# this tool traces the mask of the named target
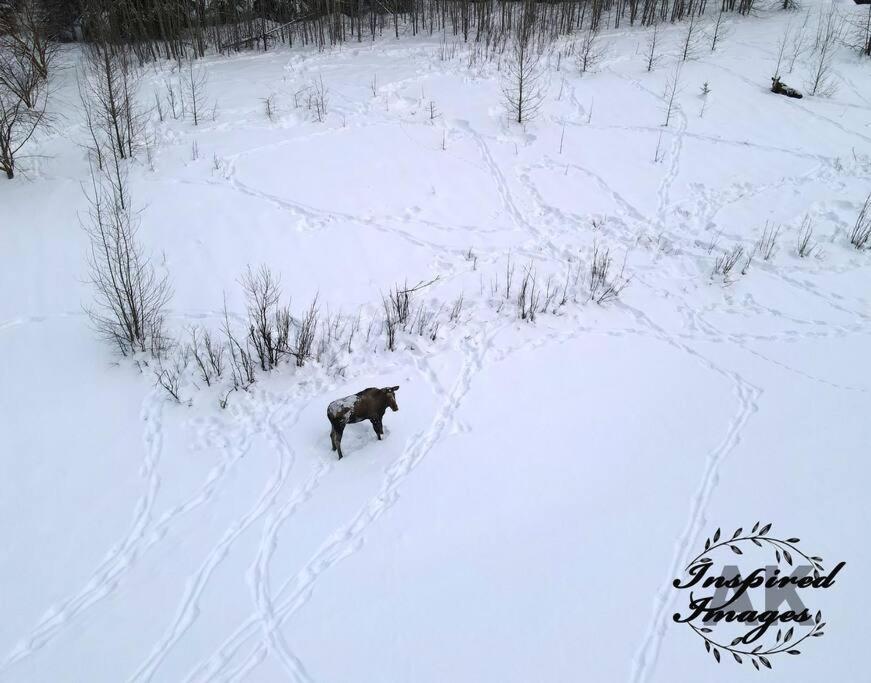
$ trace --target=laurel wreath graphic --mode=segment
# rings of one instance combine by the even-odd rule
[[[775,558],[778,565],[783,561],[792,567],[795,558],[804,558],[813,568],[814,579],[818,579],[824,570],[821,557],[807,555],[796,546],[800,539],[792,537],[784,540],[769,535],[772,523],[761,526],[757,521],[749,534],[744,535],[743,527],[736,529],[730,538],[721,540],[721,531],[718,527],[713,536],[705,540],[704,551],[691,560],[684,571],[688,571],[696,565],[714,562],[708,555],[714,550],[727,546],[734,554],[743,555],[740,544],[751,542],[759,547],[770,546],[774,551]],[[706,651],[712,655],[718,664],[721,660],[721,651],[730,654],[739,665],[749,660],[758,671],[762,665],[770,670],[772,666],[769,657],[779,654],[800,655],[801,651],[796,647],[803,641],[811,637],[823,637],[826,624],[822,619],[822,611],[817,611],[810,632],[793,641],[794,627],[787,630],[778,629],[774,645],[766,649],[763,643],[750,650],[736,647],[741,641],[740,636],[727,645],[716,641],[709,635],[713,630],[706,627],[698,627],[690,622],[686,622],[704,641]]]

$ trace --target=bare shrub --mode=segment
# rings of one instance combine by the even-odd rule
[[[722,276],[724,281],[728,282],[731,276],[733,271],[738,263],[745,254],[744,246],[740,245],[735,245],[731,250],[725,251],[715,260],[712,276],[718,274]]]
[[[275,113],[275,94],[271,94],[262,100],[264,105],[265,113],[268,120],[273,121]]]
[[[188,345],[189,352],[193,359],[200,378],[209,386],[223,376],[225,347],[214,339],[208,329],[195,327],[190,328],[190,341]]]
[[[318,298],[316,295],[309,307],[303,315],[296,327],[293,351],[292,351],[297,367],[303,367],[306,361],[311,358],[318,326],[319,314],[317,303]]]
[[[462,310],[463,309],[464,299],[462,293],[453,303],[450,310],[449,315],[449,322],[455,323],[459,321]]]
[[[86,309],[98,332],[108,340],[116,344],[124,355],[150,350],[157,353],[164,347],[163,323],[164,311],[172,293],[166,276],[159,276],[137,239],[138,222],[128,203],[121,200],[124,193],[110,180],[99,177],[92,172],[90,192],[86,192],[89,207],[87,217],[81,221],[90,241],[88,260],[90,284],[94,287],[96,299],[94,306]]]
[[[780,231],[780,226],[771,226],[767,221],[762,235],[756,245],[754,251],[760,254],[765,261],[769,261],[775,252]]]
[[[306,105],[308,110],[313,113],[314,117],[319,123],[324,121],[327,113],[327,108],[328,102],[327,97],[328,91],[323,82],[323,77],[317,79],[312,81],[306,91],[307,96]]]
[[[226,339],[226,347],[229,352],[229,362],[231,370],[231,376],[233,383],[233,390],[246,390],[256,381],[256,363],[251,353],[247,337],[243,338],[244,344],[236,337],[230,322],[230,317],[225,298],[223,308],[223,323],[222,330]],[[222,403],[222,407],[226,407],[226,397]]]
[[[517,299],[517,314],[520,319],[533,323],[535,322],[536,314],[540,304],[540,293],[537,289],[537,282],[534,268],[530,265],[525,268],[520,283]]]
[[[265,265],[261,265],[256,272],[249,266],[240,281],[246,297],[248,321],[247,340],[253,349],[262,371],[269,371],[276,367],[284,357],[290,353],[289,343],[291,322],[289,306],[278,306],[281,296],[280,279]]]
[[[810,257],[816,248],[816,245],[812,242],[813,232],[813,223],[809,216],[805,216],[799,229],[797,244],[797,252],[800,258]]]
[[[850,234],[850,242],[858,251],[866,248],[871,247],[871,194],[869,194],[862,207]]]
[[[160,360],[157,367],[154,371],[155,379],[156,384],[162,388],[177,403],[181,403],[181,388],[189,361],[188,349],[182,349],[169,361]]]
[[[594,301],[600,306],[617,299],[630,281],[625,275],[625,259],[619,273],[612,275],[611,271],[613,263],[610,253],[610,248],[603,249],[594,241],[589,273],[589,300]]]
[[[391,351],[395,350],[397,334],[400,331],[406,331],[413,327],[413,294],[435,283],[439,279],[437,277],[427,282],[420,282],[412,287],[408,287],[406,282],[402,287],[395,285],[386,296],[382,296],[382,308],[384,312],[384,329],[387,340],[387,348]]]

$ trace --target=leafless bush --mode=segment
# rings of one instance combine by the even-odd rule
[[[293,353],[297,367],[303,367],[306,361],[311,358],[318,326],[319,312],[317,304],[318,297],[316,295],[309,307],[303,315],[295,329],[295,335]]]
[[[229,351],[229,361],[234,390],[246,390],[256,381],[256,363],[250,351],[250,347],[247,336],[243,338],[244,344],[240,342],[234,332],[230,322],[230,318],[225,297],[223,309],[223,322],[222,331],[226,339],[226,347]],[[226,397],[222,403],[222,407],[226,407]]]
[[[537,282],[534,268],[530,265],[524,269],[523,277],[521,278],[519,291],[517,297],[517,314],[520,319],[533,323],[535,322],[536,314],[540,304],[540,293],[537,289]]]
[[[188,353],[187,349],[183,349],[174,355],[170,362],[160,360],[157,367],[154,371],[156,384],[163,388],[170,397],[177,403],[181,403],[181,386],[184,379],[189,359]]]
[[[589,275],[589,300],[594,301],[599,305],[603,305],[618,298],[630,281],[625,275],[625,259],[619,273],[612,275],[611,270],[613,264],[609,248],[602,249],[597,242],[594,242]]]
[[[800,258],[805,258],[812,255],[817,246],[812,242],[813,232],[813,224],[810,216],[805,216],[799,229],[797,244],[797,252]]]
[[[262,371],[269,371],[276,367],[284,357],[290,353],[289,341],[290,337],[291,317],[289,306],[279,306],[281,296],[280,279],[274,275],[266,265],[261,265],[256,272],[249,266],[240,281],[246,296],[248,320],[247,340],[253,349]]]
[[[425,304],[421,304],[417,309],[410,327],[413,332],[419,336],[426,337],[432,341],[436,340],[440,326],[440,315],[442,308],[435,309],[430,307]]]
[[[395,350],[396,337],[398,332],[408,330],[412,323],[413,301],[413,294],[431,285],[437,281],[437,277],[429,282],[420,282],[412,287],[408,287],[406,282],[402,287],[395,285],[386,296],[382,296],[382,306],[384,313],[384,329],[387,340],[387,348],[391,351]]]
[[[275,94],[271,94],[262,100],[264,105],[265,110],[265,114],[269,121],[273,121],[274,117],[275,109]]]
[[[195,326],[190,329],[190,341],[188,345],[190,355],[193,357],[199,376],[208,386],[223,376],[225,347],[213,339],[208,329],[200,328]]]
[[[453,323],[458,322],[463,308],[464,298],[462,294],[453,302],[449,314],[449,321]]]
[[[308,110],[311,111],[318,122],[323,122],[326,116],[327,112],[328,101],[327,97],[328,91],[323,82],[323,77],[317,79],[312,81],[306,91],[307,96],[306,105]]]
[[[92,172],[90,191],[86,193],[89,206],[87,217],[81,221],[90,241],[88,260],[90,282],[95,291],[96,301],[87,311],[98,332],[117,345],[123,354],[148,351],[159,352],[163,344],[163,311],[172,294],[166,275],[159,277],[137,239],[137,220],[128,202],[121,201],[126,192],[119,189],[112,178],[99,177]]]
[[[869,194],[862,207],[850,235],[850,242],[857,250],[861,250],[871,246],[871,194]]]
[[[754,251],[760,254],[765,261],[769,261],[775,252],[780,231],[780,226],[772,226],[766,222],[762,236],[756,244]]]
[[[743,245],[735,245],[731,250],[723,252],[715,261],[714,267],[712,275],[718,274],[722,276],[724,281],[728,282],[734,269],[745,253]]]

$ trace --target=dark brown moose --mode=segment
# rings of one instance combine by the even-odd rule
[[[771,91],[777,94],[781,94],[791,98],[801,99],[803,96],[799,91],[781,82],[779,77],[773,77],[772,82]]]
[[[341,446],[341,442],[344,429],[347,424],[370,420],[377,436],[380,441],[383,434],[382,418],[388,407],[394,411],[398,411],[395,394],[399,386],[383,388],[367,388],[353,395],[331,402],[328,407],[327,414],[332,428],[330,436],[333,451],[338,451],[339,460],[343,457]]]

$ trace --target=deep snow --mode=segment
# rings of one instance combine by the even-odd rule
[[[460,324],[444,323],[435,342],[406,336],[393,354],[380,341],[339,360],[343,368],[283,366],[218,408],[219,390],[184,386],[189,405],[175,405],[134,365],[97,340],[84,313],[86,237],[78,224],[87,165],[71,67],[59,75],[55,106],[66,116],[58,132],[39,141],[21,179],[0,183],[0,357],[1,681],[618,681],[869,680],[864,653],[869,507],[871,254],[852,250],[845,236],[871,186],[871,65],[845,50],[837,54],[838,94],[794,101],[767,92],[778,39],[791,15],[765,12],[761,18],[729,18],[730,33],[713,55],[705,46],[683,68],[677,109],[666,129],[662,98],[683,27],[664,30],[666,54],[652,74],[644,69],[645,30],[608,32],[609,53],[597,72],[580,76],[569,58],[549,61],[549,90],[540,118],[522,128],[506,121],[496,63],[470,62],[465,45],[443,61],[441,38],[388,40],[317,53],[298,49],[207,59],[209,113],[199,127],[171,119],[158,126],[153,171],[142,157],[130,167],[130,191],[141,212],[141,237],[175,287],[169,324],[179,334],[193,322],[217,328],[224,291],[234,312],[243,312],[237,280],[247,264],[269,263],[298,310],[317,293],[323,309],[377,320],[381,294],[397,283],[439,280],[418,298],[447,306],[462,292],[466,302]],[[821,556],[849,562],[836,588],[816,597],[831,627],[799,657],[780,657],[770,673],[711,659],[696,636],[670,620],[681,599],[670,582],[714,528],[752,524],[759,518],[803,539]],[[529,325],[490,292],[509,260],[559,282],[579,260],[584,268],[595,239],[632,278],[619,301],[605,306],[573,300]],[[386,439],[379,443],[367,422],[347,427],[341,463],[330,450],[326,404],[365,387],[398,385],[399,411],[385,415]],[[767,222],[784,226],[775,255],[729,283],[710,275],[717,255],[738,243],[751,249]],[[322,124],[294,104],[293,92],[320,77],[328,89],[328,115]],[[818,252],[803,260],[794,251],[804,215],[813,218]],[[144,77],[146,102],[174,75],[167,63]],[[784,81],[801,88],[809,65],[800,60]],[[274,92],[278,115],[267,121],[261,100]],[[711,85],[703,118],[699,89]]]

